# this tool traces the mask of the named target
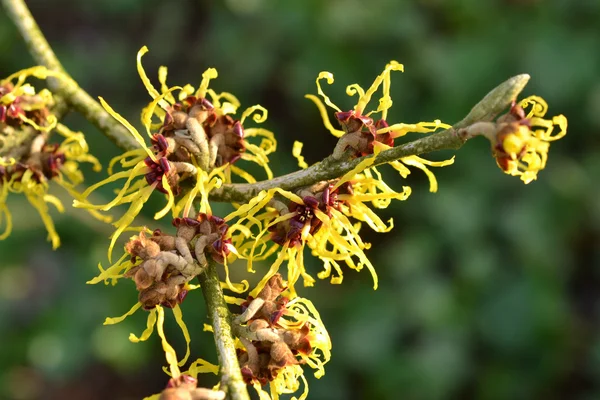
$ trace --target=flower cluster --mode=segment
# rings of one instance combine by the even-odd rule
[[[492,150],[499,167],[506,173],[513,176],[519,176],[522,181],[527,184],[536,179],[539,171],[545,168],[551,141],[558,140],[566,135],[567,119],[562,115],[555,116],[550,120],[544,119],[548,108],[547,103],[541,98],[537,96],[529,96],[518,103],[514,102],[509,112],[497,120],[495,135],[492,139]],[[558,132],[553,135],[554,127],[558,127]]]
[[[234,322],[234,330],[242,346],[238,353],[239,361],[245,381],[254,386],[261,398],[268,398],[262,387],[268,384],[273,398],[279,394],[296,392],[299,388],[300,380],[304,381],[304,392],[301,398],[305,398],[309,391],[300,365],[305,363],[317,370],[314,375],[319,379],[324,373],[324,364],[330,360],[331,341],[317,311],[309,300],[297,297],[291,298],[281,295],[287,289],[280,275],[276,274],[269,279],[256,298],[250,297],[242,306],[243,311]]]
[[[232,181],[232,173],[249,182],[257,181],[252,175],[233,164],[240,160],[250,161],[264,167],[268,179],[273,176],[268,164],[268,155],[276,149],[276,143],[271,132],[261,128],[244,128],[245,119],[253,115],[253,121],[260,123],[266,120],[267,112],[263,107],[256,105],[244,111],[238,121],[232,117],[239,107],[239,101],[228,92],[217,93],[209,87],[210,80],[217,77],[217,70],[210,68],[204,72],[199,88],[195,90],[191,85],[166,87],[167,67],[159,68],[160,94],[152,85],[141,64],[141,58],[148,51],[145,46],[138,53],[137,62],[139,74],[150,95],[153,99],[142,112],[141,118],[151,143],[148,147],[143,137],[130,123],[117,113],[101,98],[101,103],[107,111],[127,128],[142,148],[129,151],[113,159],[109,166],[110,177],[88,188],[83,194],[84,199],[100,187],[121,179],[127,179],[122,188],[111,202],[101,205],[94,205],[86,201],[75,200],[74,206],[95,210],[108,210],[120,204],[130,204],[129,208],[121,218],[113,224],[116,228],[109,247],[109,259],[118,237],[129,227],[141,210],[144,204],[155,190],[167,195],[167,204],[154,217],[158,220],[171,211],[174,217],[188,217],[194,201],[201,202],[200,212],[209,212],[208,195],[211,190]],[[112,170],[118,162],[126,170],[113,174]],[[247,141],[251,137],[262,137],[261,143],[257,145]],[[188,190],[182,195],[182,185],[189,181]],[[179,90],[179,102],[172,94]]]
[[[5,226],[4,231],[0,236],[0,240],[9,236],[12,228],[12,218],[6,202],[9,193],[22,193],[39,213],[48,233],[48,237],[54,249],[59,246],[60,240],[49,212],[49,204],[53,205],[60,212],[64,211],[61,201],[56,197],[48,193],[50,180],[56,182],[75,198],[81,198],[81,194],[74,188],[84,180],[78,164],[82,162],[91,163],[97,172],[102,168],[96,158],[88,154],[89,149],[82,132],[74,132],[58,122],[51,109],[55,102],[51,92],[45,89],[37,93],[32,85],[24,82],[30,77],[45,79],[50,76],[60,76],[60,74],[50,71],[43,67],[34,67],[19,71],[0,81],[0,224]],[[50,136],[53,132],[64,139],[58,143],[50,143]],[[103,221],[110,220],[92,211],[92,215]]]
[[[333,84],[334,78],[330,72],[321,72],[316,81],[318,93],[324,100],[312,95],[305,96],[315,103],[321,115],[325,126],[332,134],[340,139],[333,153],[334,158],[342,159],[349,151],[353,157],[368,155],[394,146],[396,138],[402,137],[411,132],[420,133],[429,133],[441,128],[451,128],[438,120],[431,122],[420,122],[415,124],[397,123],[390,125],[387,120],[389,111],[393,103],[390,94],[392,71],[403,71],[404,66],[395,61],[391,61],[368,89],[364,90],[359,84],[348,85],[345,92],[350,96],[358,95],[358,101],[352,110],[343,111],[331,101],[329,97],[323,92],[320,81],[325,79],[328,84]],[[433,174],[426,166],[446,166],[453,163],[453,158],[449,160],[438,162],[429,161],[415,155],[402,158],[388,163],[405,178],[411,173],[407,166],[415,167],[424,171],[430,180],[430,192],[437,192],[437,182]],[[377,108],[369,112],[365,112],[373,96],[381,86],[382,92]],[[342,129],[335,128],[330,121],[325,104],[336,111],[334,115]],[[381,114],[379,119],[374,120],[372,115]]]

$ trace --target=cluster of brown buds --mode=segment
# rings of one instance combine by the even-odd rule
[[[30,95],[22,94],[16,96],[5,103],[0,103],[0,127],[3,124],[14,127],[20,127],[23,123],[23,116],[40,126],[45,125],[50,114],[46,102],[38,95]],[[6,82],[0,86],[0,99],[13,91],[14,87],[12,83]]]
[[[139,292],[139,299],[144,309],[149,310],[159,305],[171,308],[181,303],[187,294],[185,284],[203,271],[207,265],[207,254],[217,262],[222,263],[229,253],[229,245],[232,240],[226,238],[228,226],[221,218],[201,213],[195,219],[189,218],[177,218],[172,221],[177,230],[175,235],[168,235],[156,229],[149,238],[142,232],[127,243],[126,250],[131,256],[134,263],[139,259],[143,261],[126,272],[125,277],[133,279]]]
[[[286,289],[280,275],[276,273],[267,283],[256,298],[249,297],[247,302],[242,305],[243,313],[234,320],[234,331],[246,349],[246,351],[239,351],[238,356],[243,377],[248,384],[258,381],[262,386],[275,379],[281,369],[291,365],[302,364],[303,360],[298,360],[296,356],[300,353],[308,355],[312,352],[312,347],[308,338],[310,327],[307,323],[296,329],[285,329],[278,323],[285,313],[288,299],[280,294]]]
[[[178,195],[180,192],[179,182],[195,174],[196,170],[191,161],[191,155],[185,142],[173,140],[169,141],[161,134],[154,134],[151,140],[154,153],[157,158],[145,157],[144,162],[149,170],[145,175],[145,179],[149,185],[155,184],[157,190],[163,193],[168,193],[163,183],[163,176],[165,176],[169,186],[174,195]]]
[[[175,103],[166,114],[160,132],[169,140],[181,143],[195,154],[205,153],[208,157],[208,167],[213,168],[237,161],[245,150],[244,140],[244,130],[240,122],[227,115],[221,115],[207,99],[194,96],[189,96],[181,102]]]
[[[205,388],[197,388],[197,380],[191,376],[183,374],[176,378],[171,378],[168,383],[166,388],[161,393],[158,400],[224,400],[226,395],[224,391],[218,391]]]
[[[320,229],[322,222],[320,219],[315,217],[315,211],[318,210],[331,217],[330,209],[333,208],[339,210],[343,202],[337,198],[339,194],[353,194],[351,182],[347,182],[334,189],[334,184],[328,184],[323,190],[312,195],[307,195],[302,198],[304,204],[299,204],[294,202],[290,202],[288,209],[290,213],[295,213],[294,217],[270,227],[272,241],[280,245],[288,242],[290,247],[295,245],[301,243],[303,230],[308,229],[309,233],[314,235]]]
[[[21,159],[12,165],[0,166],[0,183],[4,177],[7,181],[20,182],[23,178],[26,171],[31,171],[31,178],[38,183],[43,182],[57,176],[61,167],[64,163],[66,159],[65,154],[59,151],[59,144],[46,144],[44,136],[41,135],[36,137],[24,152]]]
[[[354,156],[357,157],[373,154],[374,150],[374,142],[380,142],[391,147],[394,147],[394,139],[389,132],[378,134],[376,130],[388,127],[388,123],[383,119],[375,121],[372,118],[358,114],[355,110],[343,112],[336,112],[335,117],[341,125],[346,134],[342,137],[343,148],[341,150],[345,151],[349,147],[355,150]]]

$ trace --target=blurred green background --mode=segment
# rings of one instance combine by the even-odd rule
[[[346,271],[343,286],[333,286],[323,281],[299,293],[314,300],[333,339],[333,357],[322,380],[309,376],[311,399],[600,399],[600,13],[600,1],[494,0],[347,1],[285,1],[263,0],[190,1],[120,0],[107,1],[33,0],[27,3],[65,67],[92,96],[102,95],[117,110],[136,123],[148,97],[135,70],[135,54],[143,44],[151,49],[145,60],[146,71],[154,78],[158,65],[169,65],[170,84],[199,83],[203,69],[214,65],[221,75],[212,87],[236,93],[243,105],[262,104],[271,111],[266,126],[276,133],[280,147],[272,162],[276,175],[297,169],[290,150],[294,140],[303,140],[309,164],[329,154],[335,142],[322,125],[314,106],[302,95],[315,92],[314,78],[322,69],[335,73],[336,84],[326,90],[342,109],[353,104],[343,90],[351,82],[368,85],[391,58],[405,64],[405,73],[394,74],[390,122],[416,122],[438,118],[450,123],[458,121],[490,89],[514,74],[526,72],[533,76],[524,94],[540,94],[550,103],[549,115],[565,114],[569,120],[568,136],[552,145],[547,168],[528,186],[498,170],[485,140],[472,140],[458,152],[455,165],[437,170],[439,193],[429,194],[426,176],[415,169],[408,179],[414,194],[383,212],[383,217],[394,217],[396,228],[389,235],[364,233],[373,246],[368,253],[378,271],[381,287],[374,293],[369,273]],[[129,332],[141,332],[145,324],[142,311],[117,326],[102,327],[103,317],[121,315],[137,300],[132,281],[112,287],[84,285],[97,271],[97,262],[105,263],[110,227],[97,224],[77,209],[55,216],[63,245],[52,252],[41,222],[25,198],[10,197],[16,227],[10,239],[0,243],[0,399],[137,399],[162,390],[168,378],[159,370],[165,361],[156,335],[146,343],[132,344],[127,339]],[[2,10],[0,14],[0,77],[34,63],[15,29]],[[200,330],[206,319],[201,293],[193,292],[182,306],[193,336],[192,359],[201,356],[215,362],[213,338]],[[93,153],[105,163],[119,151],[79,116],[69,115],[67,123],[86,132]],[[169,318],[167,328],[178,350],[183,350],[180,332]],[[399,189],[404,183],[393,170],[383,169],[389,184]],[[148,221],[162,202],[158,197],[144,211]],[[442,160],[453,153],[430,154],[429,159]],[[105,177],[88,171],[89,182]],[[203,385],[216,384],[215,377],[206,376]],[[314,273],[321,267],[314,262],[307,268]]]

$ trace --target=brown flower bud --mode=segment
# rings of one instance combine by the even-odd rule
[[[272,344],[270,352],[271,358],[269,365],[269,369],[281,368],[287,365],[293,365],[298,363],[298,362],[288,346],[288,345],[283,342],[276,342]]]

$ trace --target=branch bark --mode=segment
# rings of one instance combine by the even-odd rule
[[[198,278],[200,282],[208,313],[213,329],[214,337],[219,361],[222,386],[221,389],[226,391],[230,400],[248,400],[250,399],[245,382],[243,381],[234,343],[231,324],[231,315],[224,298],[216,268],[215,262],[210,260],[207,268]]]

